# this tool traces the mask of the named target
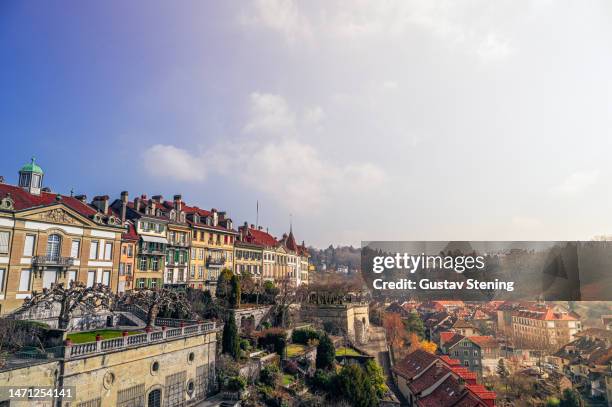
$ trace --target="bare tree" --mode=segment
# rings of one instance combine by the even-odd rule
[[[25,299],[24,304],[14,313],[19,313],[28,310],[40,307],[47,309],[51,309],[55,304],[59,304],[60,308],[58,319],[58,327],[61,329],[67,329],[75,311],[79,310],[84,313],[93,313],[100,309],[111,309],[115,299],[114,295],[107,286],[100,284],[95,284],[87,288],[84,283],[72,281],[66,289],[63,283],[52,284],[51,288],[44,288],[41,293],[34,291],[29,299]]]
[[[194,314],[188,301],[186,295],[182,292],[165,288],[160,288],[156,289],[143,289],[129,292],[120,299],[123,304],[132,304],[144,308],[147,313],[146,321],[147,327],[152,327],[158,314],[162,310],[171,312],[177,315],[184,315],[193,316]]]

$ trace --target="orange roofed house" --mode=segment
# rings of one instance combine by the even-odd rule
[[[489,391],[477,383],[477,374],[462,366],[460,361],[446,356],[437,356],[419,349],[410,354],[393,367],[393,376],[401,393],[408,402],[408,406],[429,407],[448,407],[453,406],[478,407],[495,406],[496,392]]]

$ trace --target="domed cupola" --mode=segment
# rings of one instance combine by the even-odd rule
[[[31,162],[25,165],[20,169],[19,174],[19,187],[23,188],[32,194],[40,195],[42,187],[42,183],[44,174],[42,168],[35,163],[35,159],[36,158],[32,157]]]

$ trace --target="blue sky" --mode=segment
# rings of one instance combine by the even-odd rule
[[[251,2],[143,2],[15,1],[0,2],[0,132],[3,150],[0,173],[14,184],[17,169],[34,154],[46,172],[46,183],[56,191],[117,196],[122,189],[135,194],[182,194],[190,203],[227,210],[236,222],[254,221],[256,200],[260,201],[261,221],[278,235],[287,229],[291,213],[297,238],[319,246],[382,239],[581,239],[612,232],[609,150],[612,145],[612,53],[612,7],[609,2],[564,3],[545,0],[456,3],[451,1],[342,1],[297,2],[289,0],[259,0]]]

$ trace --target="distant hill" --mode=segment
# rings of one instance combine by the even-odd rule
[[[325,249],[317,249],[309,246],[309,251],[311,255],[311,262],[316,266],[318,270],[321,270],[323,264],[325,264],[328,270],[334,270],[344,265],[350,269],[360,269],[361,255],[361,249],[350,246],[342,246],[334,247],[331,245]]]

